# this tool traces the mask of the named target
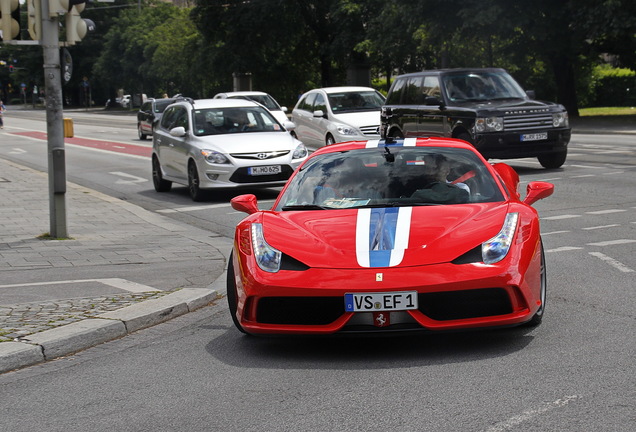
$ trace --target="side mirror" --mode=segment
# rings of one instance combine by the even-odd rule
[[[430,106],[441,106],[442,104],[441,100],[439,98],[431,96],[427,96],[425,99],[425,105]]]
[[[327,118],[325,113],[321,110],[317,110],[313,112],[313,116],[317,118]]]
[[[528,184],[527,189],[527,193],[525,198],[523,202],[529,205],[531,205],[537,201],[548,197],[552,195],[554,191],[554,186],[553,184],[541,181],[533,181]]]
[[[256,196],[252,194],[244,194],[232,198],[230,202],[233,209],[242,212],[249,214],[255,213],[259,211]]]
[[[533,90],[527,90],[526,93],[527,94],[529,98],[534,100],[536,97],[535,91]]]
[[[518,191],[519,177],[515,170],[512,167],[505,163],[497,163],[493,165],[493,166],[496,171],[499,175],[505,184],[511,194],[517,199],[519,199],[520,195]]]
[[[282,106],[281,109],[284,113],[287,113],[288,112],[288,108],[286,106]]]
[[[294,122],[290,121],[286,121],[284,122],[283,123],[283,127],[288,131],[292,131],[296,128],[296,124]]]
[[[170,135],[176,137],[183,137],[186,135],[186,131],[184,127],[180,126],[174,128],[169,131]]]

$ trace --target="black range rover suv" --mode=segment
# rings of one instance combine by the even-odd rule
[[[559,168],[565,162],[571,134],[567,112],[563,106],[555,103],[532,100],[533,92],[526,93],[521,87],[505,70],[497,68],[453,69],[423,71],[396,77],[388,93],[386,103],[382,108],[380,132],[383,138],[401,138],[431,136],[442,136],[458,138],[469,142],[475,146],[485,158],[513,158],[536,157],[544,168]]]

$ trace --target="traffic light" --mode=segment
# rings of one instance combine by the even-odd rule
[[[19,0],[0,0],[0,11],[1,27],[0,27],[2,39],[5,42],[18,38],[20,34],[19,7]]]
[[[30,36],[32,40],[40,40],[42,33],[41,28],[42,22],[41,15],[41,11],[42,5],[40,0],[27,0],[28,5],[28,31]]]
[[[76,4],[71,6],[71,8],[66,15],[66,39],[68,45],[73,45],[78,42],[86,36],[87,32],[91,32],[95,30],[95,25],[93,21],[89,19],[85,19],[81,18],[80,13],[85,8],[85,2],[78,3],[78,0],[68,0],[71,2],[75,1]]]

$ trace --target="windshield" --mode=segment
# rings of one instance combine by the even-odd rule
[[[156,100],[154,109],[155,113],[163,113],[167,107],[171,104],[175,102],[175,100],[173,99],[167,99],[163,100]]]
[[[420,147],[382,146],[376,148],[355,150],[321,155],[310,159],[290,182],[279,202],[277,210],[302,210],[397,206],[442,205],[501,201],[504,197],[484,163],[471,150],[437,147]]]
[[[281,108],[277,102],[269,95],[249,95],[231,96],[231,98],[250,100],[257,102],[264,106],[270,110],[281,110]]]
[[[369,111],[380,110],[383,104],[385,99],[379,92],[372,90],[368,91],[341,92],[328,94],[329,103],[334,114],[338,114],[350,112]]]
[[[480,72],[472,72],[446,75],[442,77],[443,85],[448,99],[459,102],[518,98],[526,98],[527,96],[523,89],[519,85],[507,72],[501,72],[484,71]]]
[[[267,110],[259,106],[253,107],[212,108],[206,109],[195,109],[193,112],[193,119],[194,125],[193,130],[195,135],[200,136],[223,134],[255,132],[285,132],[285,130],[272,116]]]

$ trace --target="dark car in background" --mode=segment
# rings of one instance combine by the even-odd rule
[[[486,158],[515,158],[536,157],[544,168],[558,168],[565,162],[571,134],[567,110],[561,105],[533,99],[533,92],[527,92],[502,68],[477,68],[473,69],[448,69],[424,71],[398,76],[392,84],[381,112],[381,137],[386,138],[440,136],[457,138],[469,142]]]
[[[163,113],[168,106],[176,101],[176,98],[162,98],[158,99],[150,98],[145,101],[140,108],[137,115],[137,125],[138,135],[140,140],[145,140],[148,136],[152,136],[154,128],[160,120]]]

